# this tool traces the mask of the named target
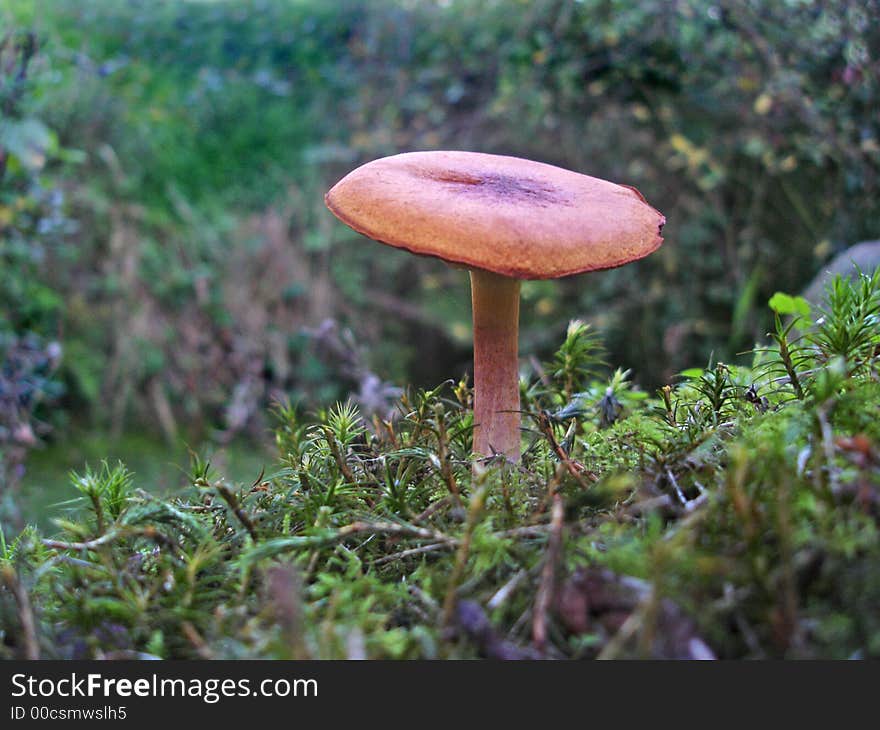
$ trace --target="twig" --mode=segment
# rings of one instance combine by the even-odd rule
[[[212,653],[208,645],[192,623],[184,620],[181,624],[181,630],[185,637],[196,651],[199,657],[203,659],[209,660],[214,658]]]
[[[545,524],[528,525],[496,532],[493,536],[502,538],[511,537],[539,537],[544,536],[547,532],[552,530],[552,523]]]
[[[459,489],[456,482],[451,464],[451,460],[448,447],[448,436],[446,430],[445,424],[442,417],[437,417],[438,431],[438,456],[440,464],[441,475],[458,508],[462,506]]]
[[[256,528],[249,516],[243,510],[238,499],[233,493],[225,484],[218,482],[215,486],[218,492],[230,508],[252,538],[256,541],[258,537]]]
[[[442,624],[446,627],[452,626],[457,600],[457,589],[467,563],[472,537],[484,505],[487,488],[484,482],[474,493],[471,499],[464,536],[459,544],[455,563],[444,602]]]
[[[339,447],[339,444],[335,436],[329,427],[325,427],[324,432],[325,438],[338,467],[346,482],[350,484],[356,484],[357,481],[350,467],[347,463]]]
[[[592,482],[598,481],[598,476],[587,470],[584,465],[572,460],[569,455],[557,440],[553,432],[553,427],[547,414],[541,411],[537,416],[537,424],[541,432],[545,437],[556,455],[565,466],[568,471],[578,482],[582,488],[588,489],[590,485],[584,479],[585,474]]]
[[[39,643],[37,637],[32,607],[27,592],[21,583],[15,570],[8,565],[2,572],[3,581],[12,594],[18,606],[19,620],[21,625],[24,654],[24,658],[28,660],[38,660],[40,656]]]
[[[441,509],[448,505],[451,501],[452,497],[451,495],[447,495],[430,505],[412,520],[414,523],[420,523]]]
[[[162,533],[153,526],[142,528],[130,528],[114,530],[92,540],[81,542],[68,542],[50,539],[42,539],[41,543],[50,549],[76,551],[89,551],[110,543],[118,538],[133,537],[142,537],[163,544],[173,551],[181,552],[179,546],[170,538]],[[175,559],[179,559],[179,556],[171,555]]]
[[[105,570],[104,566],[94,563],[65,555],[58,555],[49,560],[45,565],[53,565],[60,562],[80,568],[91,569]]]
[[[525,627],[532,614],[532,606],[527,606],[510,628],[508,632],[508,636],[515,637],[525,633]]]
[[[408,588],[408,593],[416,599],[416,601],[422,604],[428,613],[435,617],[439,612],[440,608],[436,600],[419,587],[411,584]]]
[[[517,572],[491,597],[487,603],[487,608],[493,610],[501,606],[509,597],[527,574],[526,570],[522,569]]]
[[[438,543],[456,544],[455,540],[440,532],[404,524],[385,522],[356,522],[337,529],[325,528],[315,534],[270,539],[260,543],[247,554],[247,561],[258,560],[275,555],[286,549],[317,549],[335,544],[355,535],[366,533],[373,535],[380,534],[406,536]]]
[[[289,565],[275,565],[267,571],[268,589],[271,605],[274,610],[276,622],[280,629],[290,659],[304,659],[309,657],[304,640],[303,617],[302,579],[294,567]]]
[[[89,541],[81,542],[67,542],[51,539],[44,539],[41,541],[44,546],[52,549],[76,551],[88,551],[109,543],[118,538],[123,536],[123,531],[119,530],[115,530],[106,533],[100,537]]]
[[[374,561],[372,564],[377,565],[383,564],[415,555],[416,555],[443,549],[450,549],[456,546],[456,542],[440,542],[409,549],[385,556]]]
[[[677,497],[682,505],[687,505],[688,501],[680,488],[676,479],[670,468],[666,467],[665,471],[668,478],[675,491]]]
[[[391,534],[404,535],[446,543],[455,542],[454,539],[440,532],[424,528],[394,523],[380,522],[372,523],[359,521],[340,528],[336,533],[335,539],[343,539],[351,535],[365,532]]]
[[[617,658],[628,641],[636,634],[644,620],[644,614],[645,605],[644,603],[631,613],[617,632],[605,646],[596,658],[600,660],[608,660]]]
[[[533,642],[540,652],[545,650],[547,637],[547,614],[554,594],[556,571],[561,549],[564,523],[564,508],[561,496],[557,492],[553,497],[551,517],[551,529],[545,556],[540,585],[536,595],[532,623],[532,632]]]

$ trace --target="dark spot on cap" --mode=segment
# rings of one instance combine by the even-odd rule
[[[420,172],[421,176],[455,188],[463,194],[497,198],[503,200],[520,202],[543,206],[554,204],[570,205],[569,201],[562,191],[548,183],[530,178],[496,173],[471,174],[466,172],[454,170],[426,170]]]

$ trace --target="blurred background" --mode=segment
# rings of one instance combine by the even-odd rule
[[[523,368],[553,351],[572,317],[584,318],[603,336],[610,363],[631,369],[639,385],[651,391],[687,367],[736,358],[768,329],[766,301],[774,291],[800,292],[831,257],[859,241],[880,237],[880,22],[878,0],[530,0],[41,0],[0,0],[0,476],[5,520],[42,519],[66,493],[67,471],[117,456],[157,489],[174,487],[188,448],[210,451],[234,478],[253,479],[271,455],[270,404],[288,398],[306,413],[353,394],[365,411],[381,411],[402,385],[433,386],[471,367],[469,292],[465,273],[370,242],[338,223],[323,207],[323,194],[340,176],[369,159],[413,149],[464,149],[528,157],[637,187],[667,218],[664,247],[644,261],[616,270],[523,286],[522,345]]]

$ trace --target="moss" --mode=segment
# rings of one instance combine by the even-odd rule
[[[82,503],[49,540],[32,528],[3,546],[0,610],[3,655],[81,656],[466,658],[475,657],[880,657],[880,535],[880,438],[876,418],[880,403],[880,273],[847,286],[821,322],[780,323],[775,342],[756,355],[754,368],[717,363],[685,372],[680,382],[648,398],[620,370],[603,378],[595,344],[571,341],[591,334],[574,325],[553,364],[524,389],[524,457],[521,465],[471,462],[471,393],[465,383],[405,394],[392,421],[364,420],[355,407],[343,403],[309,421],[287,405],[276,408],[278,462],[244,483],[231,482],[200,456],[194,457],[187,487],[171,497],[154,496],[121,466],[81,472],[73,479]]]

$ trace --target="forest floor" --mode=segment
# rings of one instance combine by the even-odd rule
[[[157,497],[147,477],[110,462],[81,469],[71,476],[70,494],[80,501],[48,531],[32,527],[0,540],[0,656],[140,658],[880,658],[880,275],[854,281],[834,280],[824,309],[813,311],[804,299],[778,294],[769,301],[777,322],[768,344],[754,350],[749,366],[716,362],[689,370],[653,396],[634,387],[625,371],[607,372],[596,336],[581,322],[572,322],[562,346],[534,380],[522,383],[524,458],[514,465],[499,457],[474,463],[471,451],[473,393],[465,381],[404,395],[394,419],[366,418],[348,403],[306,418],[290,405],[275,407],[277,460],[245,480],[232,479],[204,455],[193,455],[184,488]]]

